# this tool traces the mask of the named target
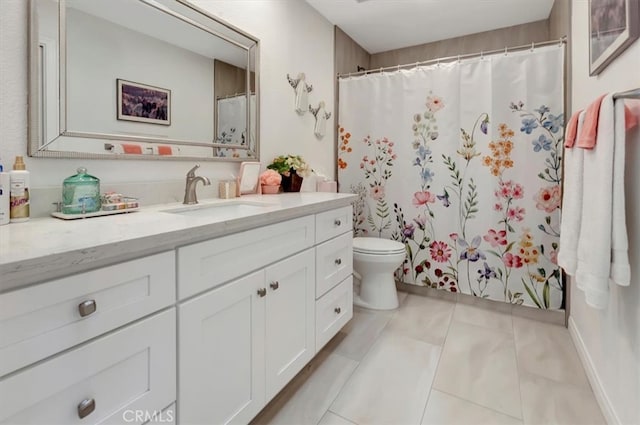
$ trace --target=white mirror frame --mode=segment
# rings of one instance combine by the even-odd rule
[[[215,148],[248,150],[246,146],[208,142],[196,142],[185,140],[161,139],[150,137],[131,135],[67,131],[67,112],[66,32],[66,0],[59,0],[59,35],[57,53],[43,47],[44,43],[39,41],[38,36],[36,9],[36,0],[29,0],[29,38],[28,42],[29,60],[28,155],[32,157],[100,159],[193,160],[239,162],[249,159],[256,160],[260,159],[259,122],[259,40],[253,36],[232,25],[225,22],[185,0],[174,1],[238,33],[254,42],[252,46],[245,46],[217,32],[164,7],[163,11],[177,18],[196,26],[245,50],[247,55],[247,65],[246,92],[251,94],[251,76],[252,52],[254,52],[255,72],[255,156],[242,158],[209,156],[200,156],[126,155],[118,155],[111,153],[100,154],[65,150],[48,150],[47,146],[56,141],[68,141],[75,144],[104,140],[105,150],[110,143],[124,141],[154,144],[168,144],[212,148],[212,153]],[[45,88],[39,78],[38,62],[41,55],[57,58],[56,74],[58,77],[59,107],[55,108],[57,115],[43,123],[42,103],[55,104],[57,99],[49,99],[57,91],[51,89],[49,81]],[[250,108],[251,102],[247,102],[247,129],[250,129],[252,118]],[[43,130],[47,134],[58,134],[47,142],[42,141]],[[138,0],[153,7],[157,7],[153,0]],[[217,134],[212,134],[214,141]]]

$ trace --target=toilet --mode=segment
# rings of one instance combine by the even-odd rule
[[[399,304],[396,290],[394,274],[395,270],[403,264],[406,254],[405,245],[396,241],[372,237],[355,237],[353,241],[353,260],[354,276],[360,280],[360,295],[354,295],[354,305],[377,310],[388,310],[397,308]]]

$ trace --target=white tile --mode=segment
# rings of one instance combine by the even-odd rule
[[[433,380],[440,352],[440,347],[402,336],[385,332],[371,349],[342,390],[329,410],[357,424],[419,424]]]
[[[429,399],[422,421],[422,425],[467,425],[471,424],[478,425],[522,425],[522,421],[518,419],[499,413],[495,411],[444,393],[432,389]]]
[[[534,375],[523,373],[521,377],[521,388],[524,422],[527,425],[552,424],[573,425],[577,424],[584,425],[606,425],[605,419],[600,411],[590,387],[560,383]]]
[[[515,339],[518,358],[518,364],[521,371],[538,375],[562,383],[568,383],[589,387],[588,381],[567,328],[560,326],[517,317],[513,317]]]
[[[404,303],[385,328],[385,332],[387,332],[403,335],[437,345],[443,345],[454,309],[455,303],[443,300],[417,295],[408,295]]]
[[[354,423],[347,420],[329,411],[327,411],[318,425],[354,425]]]
[[[400,307],[401,309],[404,302],[409,294],[406,292],[402,291],[398,291],[397,294]]]
[[[357,366],[358,362],[330,352],[326,357],[309,376],[299,375],[294,379],[302,382],[292,382],[283,392],[289,390],[290,394],[282,394],[282,400],[274,400],[273,406],[269,406],[254,420],[254,424],[316,425],[321,419],[327,410]]]
[[[521,409],[519,391],[518,375],[513,337],[508,333],[453,321],[451,325],[444,347],[434,383],[434,388],[517,418],[521,418]]]
[[[354,314],[352,320],[340,331],[345,335],[339,335],[343,338],[335,348],[334,352],[357,361],[359,361],[363,358],[374,343],[396,311],[377,311],[354,307]]]
[[[512,315],[508,313],[492,310],[488,308],[465,304],[463,303],[457,303],[455,309],[453,320],[465,323],[489,328],[511,333],[513,333]]]

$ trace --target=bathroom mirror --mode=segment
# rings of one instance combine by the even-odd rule
[[[259,159],[258,66],[258,39],[222,21],[185,0],[30,0],[30,19],[29,156],[66,158],[187,159],[240,161]]]

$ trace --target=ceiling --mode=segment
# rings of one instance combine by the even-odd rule
[[[370,53],[377,53],[485,31],[547,19],[555,0],[305,0],[332,23],[338,26],[366,50]]]

